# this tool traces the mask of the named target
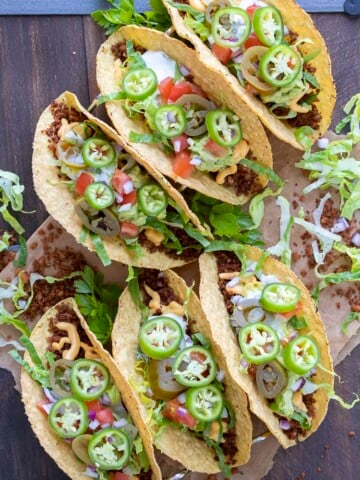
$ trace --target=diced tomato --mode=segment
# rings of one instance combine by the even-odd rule
[[[122,222],[120,226],[120,236],[123,238],[128,239],[135,238],[139,235],[139,230],[137,226],[132,223],[128,222]]]
[[[102,408],[100,411],[96,412],[96,419],[102,424],[108,424],[108,423],[112,424],[115,420],[112,412],[111,409],[106,407],[107,408]]]
[[[293,310],[289,312],[284,312],[280,314],[289,320],[292,316],[300,315],[302,314],[303,306],[302,302],[300,301],[299,301],[296,306]]]
[[[190,164],[191,158],[191,152],[188,150],[183,150],[175,156],[173,163],[173,170],[175,174],[183,178],[189,178],[194,170],[195,166]]]
[[[93,183],[94,179],[93,178],[90,174],[83,172],[78,178],[75,185],[75,192],[80,195],[84,194],[86,189],[89,184]]]
[[[254,95],[258,94],[259,92],[255,87],[250,84],[247,84],[245,88],[245,89],[249,94]]]
[[[245,50],[246,49],[247,49],[254,46],[263,46],[263,44],[262,43],[254,32],[252,32],[248,38],[244,43]]]
[[[129,480],[130,476],[126,474],[121,472],[113,472],[109,474],[109,480]]]
[[[188,139],[187,135],[184,134],[180,136],[172,139],[172,142],[174,147],[175,153],[178,153],[188,148]]]
[[[43,399],[39,401],[38,401],[36,405],[38,409],[41,413],[47,417],[48,415],[48,413],[44,407],[44,406],[49,405],[50,405],[50,403],[48,399]]]
[[[228,152],[228,150],[215,142],[214,140],[209,139],[204,146],[204,150],[205,149],[210,153],[216,157],[224,157]]]
[[[175,86],[174,81],[172,77],[165,77],[159,84],[159,88],[160,94],[164,103],[167,103],[168,100],[172,89]]]
[[[207,96],[206,94],[198,85],[192,84],[192,93],[196,94],[205,98],[207,98]]]
[[[121,196],[123,193],[123,186],[125,182],[130,180],[131,182],[131,178],[124,172],[118,169],[116,169],[114,175],[112,179],[112,185]]]
[[[164,408],[162,414],[163,412],[164,417],[175,422],[188,426],[190,428],[194,428],[197,423],[196,419],[189,413],[185,406],[181,405],[179,401],[175,398],[167,402]]]
[[[174,102],[180,98],[182,96],[186,94],[189,94],[193,92],[193,85],[189,82],[185,80],[184,80],[177,82],[172,88],[170,94],[168,98],[169,101]]]
[[[225,47],[215,44],[213,44],[211,48],[212,52],[217,58],[221,63],[226,64],[230,61],[232,53],[232,52],[231,48]]]
[[[204,363],[205,359],[206,361],[206,356],[200,352],[192,351],[190,354],[190,358],[193,360],[197,361],[199,363]]]
[[[122,204],[130,204],[132,205],[136,203],[137,198],[137,194],[136,190],[134,190],[128,194],[123,194],[123,199]]]
[[[259,8],[259,6],[254,4],[254,5],[249,6],[246,10],[250,17],[252,18],[253,15],[255,10]]]
[[[89,412],[90,411],[98,412],[104,408],[102,404],[101,404],[99,400],[95,400],[87,402],[86,401],[86,405]]]

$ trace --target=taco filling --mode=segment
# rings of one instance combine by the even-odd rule
[[[122,401],[120,394],[107,368],[101,360],[96,350],[90,343],[86,333],[81,326],[78,316],[66,301],[53,308],[55,312],[49,323],[46,354],[48,373],[48,386],[43,388],[43,397],[37,404],[37,408],[47,417],[49,426],[59,438],[71,445],[72,450],[77,459],[84,464],[84,475],[93,478],[99,478],[103,480],[125,480],[135,475],[144,480],[151,478],[149,463],[139,432]]]
[[[181,303],[178,297],[168,284],[162,274],[148,269],[139,278],[144,304],[148,308],[150,313],[140,328],[136,370],[141,375],[142,381],[134,383],[134,388],[139,391],[144,404],[151,414],[151,421],[158,435],[168,426],[185,431],[189,431],[196,437],[200,438],[214,451],[214,455],[223,471],[229,475],[228,466],[234,465],[238,449],[236,439],[234,410],[226,398],[225,373],[218,368],[208,341],[203,334],[198,332],[194,326],[194,321],[187,316],[186,303]]]
[[[267,401],[268,405],[279,418],[279,426],[289,439],[297,440],[299,436],[305,436],[311,427],[313,418],[316,414],[316,404],[312,394],[320,387],[316,383],[316,377],[319,361],[319,347],[310,332],[306,331],[307,320],[302,309],[302,293],[297,287],[289,283],[285,283],[274,274],[266,275],[260,270],[256,269],[256,262],[248,262],[243,269],[241,263],[234,254],[227,252],[216,253],[219,287],[223,295],[231,326],[239,342],[241,353],[240,371],[250,376],[259,394]]]
[[[305,44],[315,43],[310,39],[299,37],[297,33],[289,30],[283,20],[281,13],[277,8],[259,0],[216,0],[212,2],[204,0],[185,0],[178,2],[166,1],[168,5],[179,10],[185,25],[194,31],[222,64],[226,65],[247,93],[259,99],[275,117],[285,122],[291,127],[299,127],[308,126],[315,130],[320,129],[321,115],[317,106],[320,84],[316,76],[316,69],[310,62],[319,52],[307,55],[301,47]]]
[[[137,143],[156,143],[171,157],[173,173],[178,177],[189,178],[198,170],[210,176],[219,185],[224,185],[234,190],[237,196],[245,194],[252,195],[262,189],[257,174],[239,162],[245,158],[253,160],[248,141],[243,138],[241,122],[238,116],[227,108],[220,107],[210,100],[202,89],[193,82],[192,73],[185,67],[178,64],[163,51],[147,50],[137,46],[130,40],[112,44],[111,52],[115,58],[117,79],[121,89],[121,104],[127,116],[133,119],[140,119],[145,122],[151,133],[147,134],[130,133],[130,141]]]
[[[96,234],[102,239],[117,236],[127,248],[137,254],[141,253],[141,246],[151,252],[162,251],[171,257],[192,260],[199,254],[199,246],[184,230],[186,216],[181,208],[167,193],[162,186],[153,179],[144,168],[137,164],[133,158],[111,139],[107,137],[99,127],[73,108],[55,101],[51,106],[54,121],[45,132],[49,138],[49,147],[58,160],[57,166],[59,180],[65,184],[74,197],[74,210],[87,230]]]

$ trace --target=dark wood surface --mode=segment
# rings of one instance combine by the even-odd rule
[[[95,78],[95,54],[103,38],[102,32],[86,17],[31,17],[0,17],[0,143],[1,147],[0,168],[17,172],[26,186],[25,203],[27,210],[36,210],[35,214],[19,216],[29,236],[46,217],[46,212],[34,193],[31,177],[31,143],[36,122],[42,110],[58,95],[66,89],[76,93],[86,106],[97,93]],[[307,480],[354,480],[360,478],[360,422],[359,407],[347,412],[332,401],[326,420],[317,433],[304,443],[287,451],[280,451],[276,457],[274,466],[265,480],[285,480],[296,479],[304,471]],[[63,480],[67,478],[43,451],[32,433],[24,413],[19,394],[13,388],[13,382],[9,373],[0,369],[0,480]],[[333,62],[333,70],[338,92],[338,98],[333,125],[341,118],[341,108],[350,96],[360,91],[360,21],[341,14],[314,15],[317,25],[327,41]],[[338,392],[349,399],[353,391],[359,391],[360,379],[360,347],[336,369],[344,382],[337,387]]]

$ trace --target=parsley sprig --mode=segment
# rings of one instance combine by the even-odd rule
[[[134,2],[134,0],[107,0],[114,7],[107,10],[100,10],[94,11],[91,15],[94,21],[101,27],[105,29],[106,36],[113,33],[122,26],[129,25],[129,24],[148,27],[162,31],[166,31],[171,25],[171,21],[166,9],[160,0],[150,0],[150,3],[152,10],[141,13],[136,12]]]
[[[81,312],[84,316],[89,325],[90,330],[94,333],[100,342],[104,344],[109,340],[111,333],[113,324],[117,311],[118,301],[121,291],[120,287],[117,283],[104,284],[103,276],[100,272],[95,273],[88,265],[80,275],[81,279],[74,281],[76,290],[75,300]]]

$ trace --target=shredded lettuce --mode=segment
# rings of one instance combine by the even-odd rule
[[[13,262],[14,266],[19,268],[21,267],[25,267],[25,266],[27,262],[27,246],[26,239],[21,235],[20,235],[18,241],[19,239],[19,247],[20,245],[19,251],[17,257]]]
[[[202,41],[206,41],[210,35],[210,31],[208,27],[203,23],[195,19],[191,16],[191,15],[187,14],[186,15],[183,21],[184,21],[184,25],[188,26],[190,28],[199,36]]]
[[[193,17],[196,21],[200,23],[204,23],[205,19],[205,17],[204,13],[200,12],[194,8],[189,5],[181,3],[174,2],[169,0],[167,0],[167,3],[174,8],[175,8],[180,11],[185,12]]]
[[[19,339],[24,348],[26,349],[30,356],[32,362],[32,366],[22,358],[18,350],[14,349],[14,350],[9,351],[9,355],[24,368],[34,381],[38,383],[44,388],[50,387],[50,374],[48,369],[44,366],[43,362],[39,356],[33,344],[28,337],[23,335]]]
[[[93,232],[89,232],[89,235],[92,241],[95,248],[96,253],[104,266],[108,266],[111,264],[111,260],[105,248],[102,240],[101,237]]]
[[[9,211],[10,206],[14,212],[23,211],[23,198],[24,186],[20,184],[20,180],[18,176],[11,172],[0,170],[0,214],[7,223],[19,234],[24,233],[24,229],[11,213]]]
[[[11,239],[12,235],[5,231],[1,237],[0,238],[0,253],[7,250],[8,249],[10,245],[9,240]]]
[[[291,256],[292,254],[290,246],[290,240],[291,230],[294,223],[294,218],[290,212],[290,205],[287,199],[283,196],[279,196],[276,201],[276,205],[280,207],[281,211],[280,222],[280,237],[279,242],[275,245],[267,249],[270,254],[279,257],[284,264],[291,267]]]
[[[350,127],[350,131],[347,135],[352,141],[354,145],[360,142],[360,93],[351,98],[345,106],[344,111],[347,115],[335,128],[336,133],[340,133],[348,123]]]
[[[128,276],[126,280],[132,299],[135,304],[141,311],[143,320],[145,320],[150,315],[150,311],[148,307],[143,303],[138,280],[139,271],[136,267],[129,266],[128,271]]]
[[[258,228],[263,220],[265,212],[265,205],[264,200],[268,197],[279,195],[282,191],[282,187],[279,187],[279,189],[275,191],[269,188],[267,188],[262,192],[258,194],[252,198],[249,207],[249,213],[254,224],[253,228]]]
[[[360,313],[358,312],[350,312],[345,321],[342,323],[341,330],[344,335],[349,335],[348,328],[349,325],[355,321],[360,322]],[[351,334],[350,336],[354,335],[355,334]]]

